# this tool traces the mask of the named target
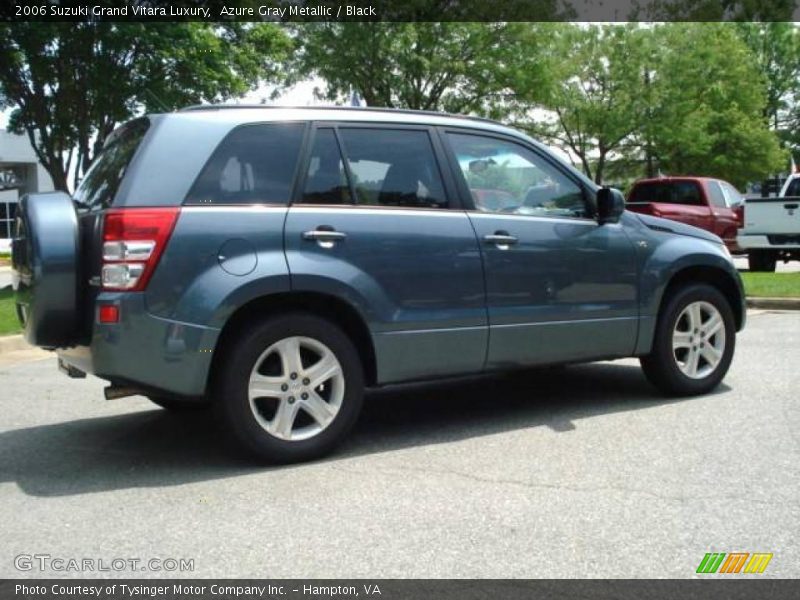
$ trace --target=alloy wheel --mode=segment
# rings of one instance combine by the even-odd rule
[[[264,351],[256,361],[249,378],[248,391],[250,407],[256,420],[263,429],[276,438],[289,441],[298,441],[312,438],[328,427],[335,418],[341,408],[345,390],[345,381],[342,367],[336,356],[325,344],[308,337],[293,336],[279,340]]]

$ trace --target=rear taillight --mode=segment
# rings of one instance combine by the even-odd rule
[[[745,204],[740,204],[734,208],[735,217],[737,222],[737,228],[744,228],[744,218]]]
[[[103,289],[110,290],[141,291],[145,288],[170,237],[179,213],[179,208],[133,208],[129,209],[112,209],[106,213],[104,224],[101,279]]]

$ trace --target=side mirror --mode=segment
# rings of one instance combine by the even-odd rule
[[[598,224],[602,225],[608,223],[617,223],[625,209],[625,201],[622,192],[614,188],[602,187],[597,193],[597,218]]]

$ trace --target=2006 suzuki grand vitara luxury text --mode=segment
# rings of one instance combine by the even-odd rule
[[[600,188],[534,140],[492,121],[440,114],[372,109],[233,107],[210,106],[139,118],[115,130],[72,199],[63,193],[29,195],[21,202],[13,248],[17,308],[30,343],[58,351],[60,368],[75,377],[90,372],[109,381],[108,397],[140,393],[173,410],[214,403],[239,442],[260,457],[272,461],[295,461],[323,455],[345,436],[359,415],[364,387],[529,366],[638,356],[649,380],[668,394],[687,395],[708,392],[727,372],[745,315],[741,281],[719,237],[692,226],[627,212],[619,191]]]

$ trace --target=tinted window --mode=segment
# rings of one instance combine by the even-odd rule
[[[649,182],[636,185],[633,189],[628,200],[630,202],[647,202],[681,204],[692,205],[703,205],[702,198],[699,186],[695,182],[687,181],[665,181],[661,182]]]
[[[353,181],[357,204],[422,208],[444,208],[448,205],[440,173],[428,133],[424,131],[363,128],[341,128],[340,133]]]
[[[575,217],[588,217],[589,213],[580,186],[544,159],[521,145],[493,138],[473,135],[450,133],[448,137],[477,209],[486,212],[499,212],[513,214]]]
[[[186,202],[192,204],[287,204],[301,145],[304,125],[298,123],[243,126],[236,129],[223,140],[206,165],[186,198]]]
[[[800,178],[796,178],[792,181],[791,181],[787,189],[785,196],[800,196]]]
[[[726,207],[726,203],[724,195],[719,183],[710,180],[707,184],[707,190],[709,194],[710,203],[715,206],[720,207]]]
[[[351,204],[349,187],[339,146],[333,129],[326,128],[317,130],[312,148],[301,202],[315,204]]]
[[[82,180],[74,195],[77,208],[85,210],[93,210],[107,208],[111,205],[128,166],[133,156],[149,127],[149,122],[145,118],[130,122],[118,131],[112,142],[104,148]]]

